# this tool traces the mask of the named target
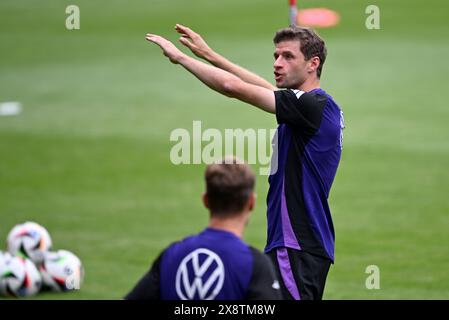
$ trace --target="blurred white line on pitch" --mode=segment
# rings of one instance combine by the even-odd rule
[[[22,110],[22,106],[20,102],[0,102],[0,116],[14,116],[20,114]]]

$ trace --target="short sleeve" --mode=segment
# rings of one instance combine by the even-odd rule
[[[322,94],[311,92],[305,92],[298,90],[293,90],[290,89],[284,90],[275,91],[276,111],[276,117],[279,124],[285,123],[296,127],[308,133],[313,134],[317,131],[320,125],[324,108],[327,102],[327,97]]]
[[[253,272],[247,292],[246,296],[246,300],[278,300],[282,299],[279,282],[276,277],[274,267],[271,261],[268,257],[257,250],[257,249],[250,247],[253,257]]]

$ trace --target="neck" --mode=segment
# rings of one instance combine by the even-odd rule
[[[298,89],[305,92],[308,92],[315,89],[320,88],[320,79],[315,77],[316,78],[310,78],[305,81],[300,85]]]
[[[226,218],[214,216],[211,216],[209,226],[211,228],[222,230],[230,232],[236,235],[237,237],[242,238],[244,230],[246,223],[246,214],[238,214],[240,215],[235,215],[230,218],[228,217]]]

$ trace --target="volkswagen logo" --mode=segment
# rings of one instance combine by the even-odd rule
[[[188,254],[181,262],[177,270],[176,277],[176,291],[180,299],[185,300],[191,300],[195,299],[206,300],[213,300],[220,292],[223,286],[225,276],[225,272],[223,263],[219,256],[211,250],[203,248],[199,248]]]

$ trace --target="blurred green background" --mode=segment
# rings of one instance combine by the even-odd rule
[[[174,23],[183,23],[200,32],[215,50],[272,81],[273,46],[271,40],[276,30],[288,24],[288,1],[196,0],[99,1],[1,0],[0,5],[0,101],[21,101],[24,110],[19,116],[0,117],[0,238],[4,250],[6,235],[15,224],[29,220],[39,222],[49,230],[56,248],[71,250],[82,259],[86,272],[85,283],[80,291],[67,294],[44,293],[35,297],[46,299],[119,299],[130,290],[162,249],[173,241],[201,230],[209,218],[200,201],[204,165],[173,165],[170,161],[170,132],[178,127],[192,131],[192,120],[201,120],[204,128],[238,128],[271,129],[276,127],[276,118],[237,101],[228,99],[208,89],[180,67],[169,63],[157,47],[146,42],[143,36],[148,32],[157,33],[177,42]],[[342,161],[331,194],[330,201],[336,232],[336,262],[329,275],[324,299],[449,299],[449,135],[447,98],[449,66],[449,3],[434,0],[418,1],[361,0],[317,1],[299,1],[302,7],[327,7],[340,12],[342,22],[335,28],[318,30],[328,45],[328,58],[323,70],[322,85],[340,104],[345,113],[346,126]],[[257,183],[258,203],[244,239],[262,250],[266,240],[265,199],[268,187],[267,177],[259,175]],[[81,13],[81,29],[69,31],[65,27],[65,8],[72,3],[78,5]],[[380,6],[381,30],[367,30],[365,8],[371,4]],[[365,285],[367,265],[378,265],[381,275],[380,290],[367,290]]]

